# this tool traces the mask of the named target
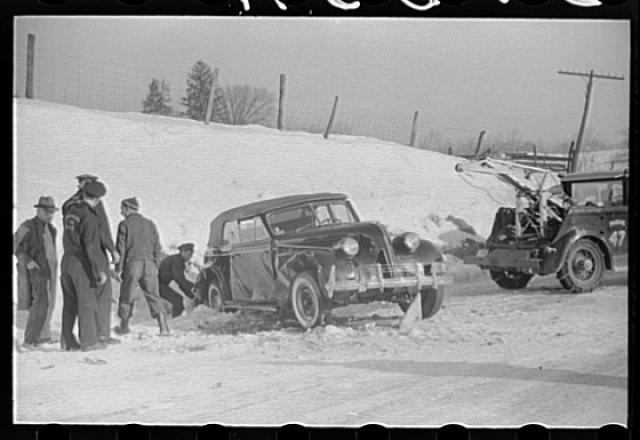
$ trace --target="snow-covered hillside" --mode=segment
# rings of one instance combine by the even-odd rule
[[[412,230],[427,238],[442,241],[442,234],[457,228],[445,218],[451,215],[468,223],[483,237],[489,233],[497,206],[513,203],[511,190],[490,177],[462,177],[453,170],[458,158],[365,137],[333,136],[328,140],[308,133],[280,131],[256,126],[242,127],[212,124],[208,126],[195,121],[131,113],[113,113],[89,110],[39,101],[15,100],[15,219],[21,221],[33,215],[33,205],[40,195],[52,195],[59,205],[76,190],[75,176],[82,173],[95,173],[107,184],[108,192],[105,202],[114,230],[119,220],[119,203],[122,198],[137,196],[141,203],[141,212],[157,222],[164,248],[168,249],[185,240],[194,240],[202,253],[206,244],[210,220],[223,210],[244,203],[290,194],[327,191],[347,193],[353,200],[364,218],[381,221],[393,231]],[[59,227],[62,221],[58,215],[56,223]]]

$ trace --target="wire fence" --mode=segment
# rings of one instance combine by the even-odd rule
[[[116,112],[141,112],[143,102],[149,91],[149,86],[153,78],[166,80],[171,90],[171,102],[175,116],[184,116],[182,102],[186,87],[186,82],[191,66],[178,66],[168,69],[146,69],[119,61],[75,56],[74,54],[46,51],[36,44],[34,68],[34,97],[42,100],[85,108]],[[331,135],[343,135],[364,136],[410,146],[413,137],[412,147],[463,156],[473,155],[477,150],[483,151],[519,153],[532,152],[534,148],[533,143],[522,140],[515,133],[494,133],[489,131],[480,136],[480,130],[462,126],[434,126],[426,118],[429,109],[407,109],[402,112],[391,112],[378,108],[354,108],[347,97],[341,97],[331,129]],[[331,115],[333,96],[327,96],[323,102],[311,102],[286,90],[284,104],[284,129],[320,134],[324,132]],[[27,49],[16,47],[16,79],[14,83],[14,95],[20,97],[25,96]],[[277,83],[272,89],[275,98],[269,117],[260,124],[275,128],[277,119]],[[538,153],[562,150],[569,151],[569,141],[566,146],[536,145]],[[415,110],[419,112],[416,126],[412,127]],[[295,78],[299,83],[305,79]],[[411,135],[415,127],[415,136]]]

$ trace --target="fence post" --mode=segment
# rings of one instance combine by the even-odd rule
[[[284,106],[285,87],[286,79],[286,75],[283,73],[280,74],[279,98],[278,106],[277,125],[278,130],[283,130],[284,128],[283,122]]]
[[[452,148],[450,145],[448,148],[448,155],[452,155]]]
[[[571,141],[569,148],[569,152],[567,162],[567,172],[571,172],[575,171],[574,156],[575,148],[575,142]]]
[[[215,68],[212,77],[210,89],[210,93],[208,98],[208,102],[206,111],[205,120],[204,119],[205,124],[209,124],[211,120],[213,112],[213,106],[215,97],[215,93],[219,70],[218,68]]]
[[[538,166],[537,159],[537,149],[536,144],[533,144],[533,148],[534,162],[534,166],[536,167]]]
[[[32,33],[28,34],[27,51],[27,63],[26,78],[25,95],[27,99],[34,99],[34,77],[35,55],[35,40],[36,36]]]
[[[417,123],[419,112],[415,111],[413,119],[411,133],[410,142],[410,146],[413,147],[415,146],[415,142],[417,127]]]
[[[334,119],[337,107],[339,97],[335,96],[334,102],[330,118],[328,122],[328,124],[324,133],[324,138],[327,139],[329,135]]]

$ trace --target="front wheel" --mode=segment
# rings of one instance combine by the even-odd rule
[[[321,323],[323,315],[323,298],[319,287],[313,276],[308,272],[301,272],[294,280],[291,286],[291,305],[293,313],[300,326],[306,329],[311,328]]]
[[[577,293],[590,292],[600,284],[604,271],[604,257],[598,245],[589,240],[581,239],[572,245],[562,266],[557,275],[559,280],[563,287],[573,293]]]
[[[504,289],[511,290],[524,289],[534,275],[512,270],[490,270],[490,276],[498,286]]]
[[[444,286],[437,289],[430,287],[428,288],[424,288],[421,292],[421,297],[422,319],[427,319],[435,315],[440,309],[442,305],[444,297]],[[411,304],[411,302],[400,302],[399,305],[403,312],[406,312]]]

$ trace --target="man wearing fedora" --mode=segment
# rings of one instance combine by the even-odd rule
[[[152,317],[158,320],[160,331],[160,335],[165,336],[169,334],[167,315],[170,311],[170,304],[159,296],[157,280],[159,263],[161,256],[161,248],[157,228],[151,220],[144,217],[139,213],[139,204],[137,198],[133,197],[121,201],[121,215],[125,218],[119,223],[116,242],[116,247],[121,257],[115,269],[118,274],[122,271],[118,313],[121,323],[117,331],[123,335],[129,332],[129,321],[132,315],[136,300],[135,289],[138,284],[144,295]]]
[[[55,290],[57,266],[57,259],[55,242],[57,230],[52,223],[55,213],[58,209],[52,197],[42,196],[34,207],[37,209],[35,217],[22,223],[14,235],[14,253],[18,260],[18,310],[29,310],[24,336],[23,348],[32,349],[45,342],[51,342],[49,324],[55,300]]]
[[[68,351],[79,350],[88,351],[106,348],[107,344],[99,339],[98,328],[98,303],[104,291],[103,287],[107,281],[108,263],[106,255],[102,249],[98,216],[96,208],[107,189],[99,182],[89,182],[83,186],[82,201],[71,205],[63,218],[64,228],[63,242],[64,250],[61,266],[61,282],[63,293],[63,307],[61,344],[63,349]],[[76,315],[78,318],[80,342],[73,333]]]
[[[112,344],[121,342],[117,339],[111,337],[111,323],[112,289],[111,279],[109,276],[106,282],[100,289],[102,290],[99,296],[100,300],[98,304],[99,314],[98,331],[100,339],[105,342]],[[95,209],[99,224],[101,248],[111,256],[111,263],[115,264],[119,261],[120,257],[115,247],[111,231],[111,227],[102,201],[101,199]],[[100,179],[96,176],[91,174],[82,174],[76,177],[78,181],[78,191],[63,204],[62,209],[63,216],[67,214],[72,206],[83,201],[83,189],[87,183],[96,182]]]
[[[190,300],[195,300],[194,289],[195,285],[185,277],[186,264],[193,257],[194,247],[194,243],[184,243],[178,247],[179,253],[169,256],[162,260],[158,271],[159,291],[161,297],[171,303],[172,307],[172,316],[176,317],[181,315],[185,309],[184,302],[185,296]],[[174,282],[177,286],[177,288],[172,287]]]

